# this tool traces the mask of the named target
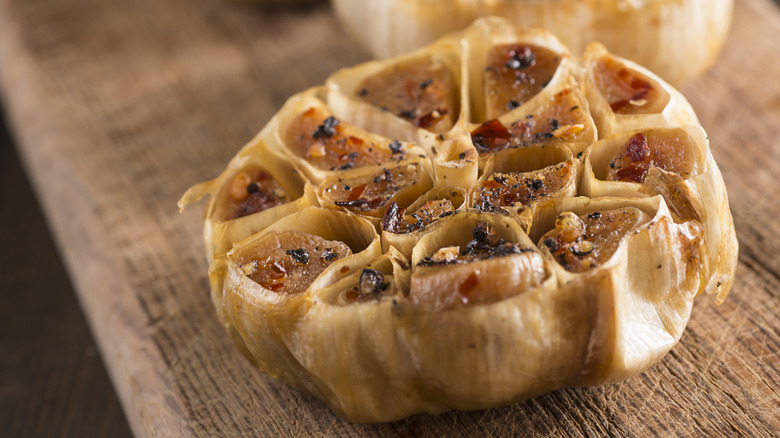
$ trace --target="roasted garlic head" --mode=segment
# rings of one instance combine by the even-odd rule
[[[703,73],[714,63],[728,33],[733,9],[733,0],[369,0],[333,0],[332,4],[337,15],[357,41],[366,47],[370,53],[379,58],[398,55],[430,43],[447,33],[464,28],[481,16],[501,16],[518,26],[535,26],[545,28],[553,32],[577,55],[581,55],[589,42],[600,41],[613,53],[630,58],[651,69],[672,84],[678,85]]]
[[[254,139],[241,149],[218,178],[192,187],[181,200],[183,205],[210,194],[204,230],[213,302],[220,320],[242,353],[268,374],[320,398],[337,414],[357,422],[390,421],[421,412],[437,413],[452,409],[480,409],[509,403],[560,388],[620,381],[643,371],[670,350],[681,337],[697,293],[708,292],[720,303],[731,288],[737,258],[737,245],[723,180],[710,152],[707,138],[687,100],[655,74],[594,44],[588,47],[582,64],[550,33],[537,29],[516,29],[499,18],[484,18],[466,30],[408,55],[338,71],[322,85],[293,96]]]

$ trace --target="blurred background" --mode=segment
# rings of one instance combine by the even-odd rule
[[[15,432],[11,436],[58,437],[128,437],[132,435],[106,371],[46,222],[21,164],[4,117],[0,122],[0,204],[3,212],[0,216],[0,276],[3,280],[0,314],[0,375],[3,383],[0,398],[0,434]]]

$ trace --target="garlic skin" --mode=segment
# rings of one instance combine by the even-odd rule
[[[601,173],[606,168],[607,158],[616,147],[627,140],[638,131],[632,131],[613,136],[595,143],[585,160],[580,187],[580,194],[591,197],[616,196],[642,197],[660,195],[664,198],[672,216],[677,221],[695,220],[704,226],[704,234],[709,261],[708,272],[705,276],[708,280],[703,286],[703,290],[714,297],[716,303],[722,303],[729,291],[734,280],[734,271],[737,261],[738,247],[727,196],[720,171],[711,153],[708,137],[698,123],[680,126],[681,130],[691,142],[701,170],[698,174],[682,176],[656,168],[650,170],[644,183],[640,184],[629,182],[606,181]]]
[[[194,186],[180,199],[181,207],[209,194],[204,226],[212,299],[219,320],[241,352],[267,374],[321,399],[335,414],[355,422],[390,421],[425,412],[434,414],[453,409],[483,409],[507,404],[561,388],[617,382],[635,376],[661,359],[680,340],[696,296],[703,291],[722,303],[734,280],[738,249],[724,182],[710,151],[707,138],[685,98],[652,72],[592,44],[582,64],[551,34],[540,29],[516,29],[500,18],[480,18],[473,26],[400,58],[372,62],[334,73],[325,84],[294,95],[216,179]],[[451,125],[439,132],[402,112],[385,110],[365,100],[360,85],[401,65],[432,62],[448,70],[430,103],[453,109]],[[561,62],[538,93],[488,120],[503,103],[486,112],[487,93],[502,88],[484,79],[491,48],[511,46],[504,65],[513,72],[512,86],[524,87],[532,57],[513,43],[554,52]],[[284,190],[283,202],[238,218],[230,215],[232,205],[258,187],[244,185],[260,168]],[[397,78],[416,97],[433,82],[399,73]],[[619,180],[612,164],[641,167],[643,179]],[[617,68],[616,83],[599,85],[599,61]],[[615,231],[600,220],[615,219],[622,208],[627,225]],[[669,154],[670,145],[656,146],[655,137],[684,146],[686,153]],[[479,202],[483,188],[501,198],[501,205]],[[559,251],[567,249],[587,269],[577,270]],[[605,238],[587,226],[603,226]]]
[[[302,179],[291,161],[280,147],[275,135],[275,131],[279,122],[279,115],[271,119],[265,127],[237,153],[218,177],[195,185],[187,190],[178,203],[180,209],[207,196],[212,197],[204,214],[204,238],[207,258],[211,264],[214,258],[227,252],[233,244],[264,229],[272,223],[297,211],[316,203],[312,187]],[[225,209],[225,198],[228,194],[230,184],[235,175],[248,169],[258,169],[268,171],[294,201],[255,214],[236,219],[227,219]]]
[[[467,27],[477,18],[491,15],[503,17],[515,26],[534,26],[546,28],[556,34],[577,55],[584,53],[586,45],[593,41],[600,41],[613,53],[636,61],[678,86],[700,75],[712,65],[720,51],[730,26],[734,0],[525,0],[333,0],[332,4],[337,15],[357,41],[365,46],[376,58],[385,58],[407,52],[427,44],[447,33]]]

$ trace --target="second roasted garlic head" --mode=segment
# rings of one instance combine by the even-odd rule
[[[727,35],[733,10],[733,0],[370,0],[333,0],[333,6],[337,15],[356,39],[375,56],[381,58],[398,55],[430,43],[443,35],[466,27],[479,17],[500,16],[517,26],[535,26],[551,30],[576,54],[582,54],[589,42],[600,41],[613,53],[630,58],[651,69],[673,84],[679,85],[702,74],[714,63]]]

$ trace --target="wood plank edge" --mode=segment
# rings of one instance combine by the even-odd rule
[[[147,334],[148,320],[133,291],[126,271],[114,251],[87,192],[82,189],[87,186],[72,166],[61,142],[90,141],[70,122],[57,120],[55,94],[46,92],[46,78],[36,68],[35,59],[26,53],[20,40],[21,30],[13,20],[13,15],[6,3],[0,2],[0,89],[6,114],[22,160],[75,288],[79,301],[133,432],[134,436],[191,436],[195,434],[188,424],[184,414],[187,410],[179,393],[163,372],[168,368],[161,354]]]

